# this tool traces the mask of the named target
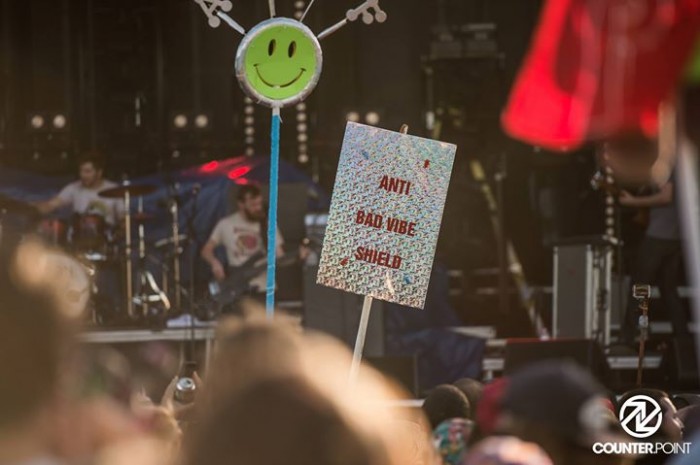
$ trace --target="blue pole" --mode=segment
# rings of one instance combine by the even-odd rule
[[[273,108],[272,112],[271,135],[271,155],[270,164],[269,197],[268,226],[267,237],[267,259],[266,300],[266,317],[271,320],[274,315],[275,282],[276,268],[276,242],[277,220],[278,186],[279,164],[280,108]]]

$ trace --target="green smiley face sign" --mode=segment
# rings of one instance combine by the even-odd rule
[[[248,32],[238,48],[235,65],[237,77],[242,88],[252,99],[271,107],[282,107],[297,103],[309,95],[318,82],[322,67],[322,54],[318,41],[311,31],[300,22],[286,18],[273,18],[259,24]]]

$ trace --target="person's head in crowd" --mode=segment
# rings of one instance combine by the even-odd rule
[[[444,384],[436,387],[430,391],[425,400],[422,407],[429,421],[431,428],[436,428],[442,421],[453,418],[470,418],[471,412],[471,407],[468,399],[462,391],[453,385]]]
[[[253,384],[236,396],[218,406],[217,411],[202,423],[192,439],[192,446],[186,464],[228,465],[234,462],[249,465],[377,465],[387,463],[388,458],[384,450],[352,426],[329,398],[302,377],[263,380],[260,384]]]
[[[462,462],[462,465],[553,465],[552,461],[542,449],[536,444],[529,442],[525,442],[515,437],[509,436],[502,436],[498,437],[490,437],[476,444],[470,451]]]
[[[203,396],[204,403],[214,405],[221,396],[231,396],[234,392],[244,388],[251,382],[257,382],[262,378],[285,376],[296,372],[300,369],[302,344],[302,337],[299,332],[291,329],[289,325],[276,321],[272,323],[254,316],[246,320],[236,317],[228,317],[220,321],[216,337],[216,350],[210,363],[209,376],[206,381]],[[201,406],[208,408],[208,404]]]
[[[620,417],[620,411],[625,402],[634,397],[640,395],[646,396],[657,402],[663,413],[661,427],[657,433],[652,438],[662,441],[680,441],[683,436],[683,424],[678,417],[678,413],[668,394],[662,390],[643,388],[638,388],[626,392],[618,399],[618,417]]]
[[[484,385],[480,382],[470,378],[462,378],[452,384],[462,391],[468,399],[471,408],[470,411],[470,419],[474,420],[483,391]]]
[[[700,404],[696,404],[692,405],[689,405],[678,410],[678,419],[683,423],[683,436],[686,438],[694,436],[700,431]]]
[[[236,197],[238,208],[249,221],[260,221],[265,216],[263,199],[261,191],[259,187],[253,184],[249,184],[239,187]]]
[[[508,384],[508,377],[501,377],[493,380],[489,383],[485,385],[477,409],[475,417],[479,433],[484,436],[494,433],[496,429],[498,420],[501,414],[502,403],[502,399]]]
[[[467,451],[474,425],[472,421],[464,418],[452,418],[444,421],[437,426],[433,432],[433,443],[444,465],[460,465]]]
[[[7,252],[2,254],[4,260],[0,264],[0,366],[2,370],[0,377],[0,463],[21,463],[47,454],[52,438],[52,425],[60,399],[59,393],[62,381],[62,366],[70,350],[71,334],[52,290],[44,286],[41,278],[24,274],[31,268],[20,266],[15,260],[16,254]]]
[[[337,433],[351,441],[370,440],[372,464],[380,455],[384,463],[404,465],[415,462],[415,451],[398,442],[394,423],[402,417],[390,403],[407,398],[407,394],[370,367],[362,366],[354,382],[347,383],[353,356],[344,345],[330,337],[310,332],[302,333],[293,326],[275,321],[253,321],[227,327],[219,336],[220,343],[207,375],[203,381],[207,402],[198,409],[196,420],[190,431],[192,442],[185,440],[188,460],[211,452],[204,450],[198,452],[197,447],[209,447],[204,438],[212,425],[232,420],[221,415],[224,406],[240,413],[237,418],[262,422],[258,426],[246,425],[264,436],[260,441],[278,437],[276,432],[294,431],[293,436],[318,449],[325,458],[324,448],[329,447],[330,436],[310,434],[320,423],[337,429]],[[284,443],[290,453],[299,455],[284,457],[284,463],[297,463],[305,457],[306,450]],[[284,455],[274,455],[272,451],[255,462],[261,464]],[[229,423],[231,430],[244,427],[245,423]],[[268,404],[268,407],[249,410],[249,405]],[[222,444],[222,446],[246,448],[246,444]],[[310,429],[306,430],[298,425],[307,421]],[[261,416],[251,416],[258,410]],[[430,436],[426,428],[425,440]],[[358,446],[362,453],[363,443]]]
[[[612,423],[616,419],[606,405],[605,391],[587,371],[571,362],[553,360],[533,364],[512,375],[503,398],[503,410],[498,427],[501,431],[537,444],[545,450],[555,465],[587,464],[592,465],[618,460],[617,456],[594,455],[592,447],[595,442],[629,442],[629,437],[619,434]]]

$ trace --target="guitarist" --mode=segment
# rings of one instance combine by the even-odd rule
[[[677,289],[681,278],[682,266],[682,254],[680,228],[674,188],[674,175],[664,185],[653,187],[648,195],[634,195],[622,189],[619,196],[619,204],[624,207],[641,208],[649,208],[649,218],[644,237],[639,245],[631,273],[632,284],[657,284],[660,290],[662,303],[666,309],[672,324],[674,337],[683,337],[688,335],[688,320]],[[649,153],[653,154],[657,152],[655,144],[647,141],[648,146],[635,147],[636,150],[624,150],[614,144],[606,144],[606,161],[618,172],[630,171],[631,161],[623,161],[625,153],[644,158]],[[621,332],[622,342],[630,346],[634,343],[637,326],[638,314],[636,300],[629,297]]]
[[[266,248],[266,218],[261,190],[256,185],[244,185],[239,190],[236,197],[238,209],[235,213],[221,219],[215,227],[208,241],[201,251],[201,256],[209,265],[215,279],[220,282],[226,278],[225,268],[213,253],[218,246],[224,246],[229,267],[240,266],[256,254],[265,254]],[[266,275],[264,271],[250,280],[250,296],[257,300],[264,301],[266,285]],[[278,227],[276,242],[276,255],[280,258],[283,254],[283,240]]]

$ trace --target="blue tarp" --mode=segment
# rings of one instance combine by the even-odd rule
[[[456,333],[449,328],[463,325],[448,300],[448,290],[449,284],[446,266],[436,262],[432,272],[424,309],[420,311],[395,304],[385,303],[386,350],[388,355],[416,357],[419,391],[424,392],[439,384],[452,383],[461,378],[469,378],[480,379],[485,348],[485,340]]]

